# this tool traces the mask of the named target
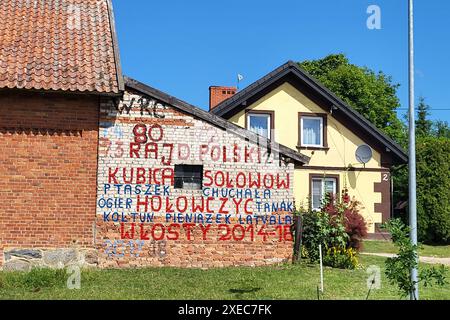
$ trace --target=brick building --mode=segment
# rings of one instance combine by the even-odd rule
[[[290,230],[294,202],[293,183],[293,168],[309,162],[308,157],[136,81],[122,77],[111,0],[57,0],[51,1],[3,0],[0,6],[0,18],[11,23],[0,25],[0,169],[0,265],[7,270],[27,270],[36,265],[57,267],[74,263],[107,267],[162,265],[190,267],[204,267],[238,265],[260,265],[286,261],[292,254],[292,237]]]

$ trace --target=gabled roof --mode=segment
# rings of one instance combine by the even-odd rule
[[[264,138],[252,132],[234,124],[222,118],[174,97],[131,78],[124,76],[125,86],[126,87],[154,98],[179,110],[209,123],[215,126],[237,135],[249,141],[253,141],[259,144],[266,146],[272,150],[281,154],[299,164],[305,164],[309,163],[310,158],[283,145],[278,144]]]
[[[332,116],[344,123],[348,124],[350,130],[354,131],[365,140],[369,140],[373,144],[377,145],[379,150],[383,152],[392,152],[394,163],[406,163],[408,158],[404,150],[395,142],[377,128],[369,121],[325,87],[321,83],[292,61],[289,61],[239,92],[232,97],[224,101],[210,111],[210,112],[227,119],[245,108],[285,82],[289,82],[301,92],[317,102],[318,105],[328,112],[332,111]]]
[[[70,91],[105,94],[117,94],[123,90],[123,84],[111,0],[0,0],[0,88],[7,88]]]

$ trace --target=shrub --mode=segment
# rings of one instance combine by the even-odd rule
[[[408,296],[413,290],[415,285],[422,282],[424,286],[431,286],[435,285],[439,286],[443,286],[446,282],[445,274],[447,270],[443,264],[440,268],[434,267],[420,270],[417,283],[416,283],[411,279],[410,270],[418,267],[418,257],[417,252],[418,246],[411,243],[409,236],[410,228],[403,223],[400,219],[393,219],[383,225],[391,234],[394,245],[399,249],[397,256],[391,258],[387,258],[385,263],[386,267],[385,273],[387,278],[391,284],[397,285],[401,296],[404,297]],[[418,299],[414,296],[414,300]]]
[[[433,244],[450,244],[450,139],[445,137],[439,137],[430,136],[426,137],[418,137],[416,146],[417,164],[417,206],[418,238],[421,242]],[[394,193],[395,203],[408,199],[408,171],[406,166],[396,169],[394,176]],[[408,224],[408,216],[407,211],[400,216],[404,222]]]
[[[450,139],[430,137],[426,138],[418,139],[417,148],[417,196],[418,232],[419,240],[429,243],[450,243],[450,143]]]
[[[338,248],[334,247],[328,249],[323,258],[323,264],[331,267],[345,269],[354,269],[359,265],[358,260],[356,255],[357,251],[352,248]]]
[[[306,250],[308,258],[313,262],[318,261],[319,257],[318,247],[321,245],[323,250],[328,250],[328,248],[337,247],[345,247],[349,236],[346,234],[344,226],[341,219],[337,216],[332,217],[328,213],[320,211],[317,212],[313,211],[309,211],[303,215],[303,238],[302,242],[304,247]]]
[[[319,211],[308,210],[302,215],[303,227],[303,247],[308,258],[313,262],[319,261],[319,257],[318,246],[322,245],[324,264],[333,267],[354,269],[358,264],[356,253],[361,247],[362,239],[367,236],[367,227],[363,217],[359,212],[359,202],[355,200],[350,200],[347,190],[344,190],[341,202],[328,195],[323,204],[323,209]]]
[[[347,189],[344,189],[342,193],[342,200],[338,201],[331,196],[324,206],[324,211],[333,216],[342,216],[345,230],[348,235],[348,241],[346,246],[354,249],[358,251],[362,248],[362,241],[368,235],[367,226],[363,216],[359,213],[360,206],[360,202],[354,199],[350,200]]]

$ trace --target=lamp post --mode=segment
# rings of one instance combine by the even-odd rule
[[[408,0],[409,18],[408,17],[409,31],[409,91],[409,212],[410,234],[411,241],[413,245],[417,245],[417,219],[416,196],[416,166],[415,131],[415,116],[414,85],[414,29],[413,6],[413,0]],[[418,282],[418,268],[414,267],[411,271],[411,279],[415,285],[411,291],[410,296],[411,300],[419,299]],[[418,267],[418,255],[416,250],[417,265]]]

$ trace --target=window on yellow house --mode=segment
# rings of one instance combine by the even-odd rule
[[[323,146],[323,119],[320,117],[302,117],[301,121],[302,139],[302,146],[306,146],[321,147]]]
[[[327,143],[327,114],[305,113],[299,113],[299,136],[298,147],[303,148],[317,148],[324,149],[328,148]]]
[[[330,195],[336,196],[338,188],[338,177],[312,177],[310,182],[311,184],[311,190],[310,194],[311,208],[314,210],[320,210],[326,195]]]
[[[274,116],[273,112],[267,111],[248,111],[246,117],[246,128],[249,130],[254,132],[259,135],[269,139],[273,139],[274,120]]]

